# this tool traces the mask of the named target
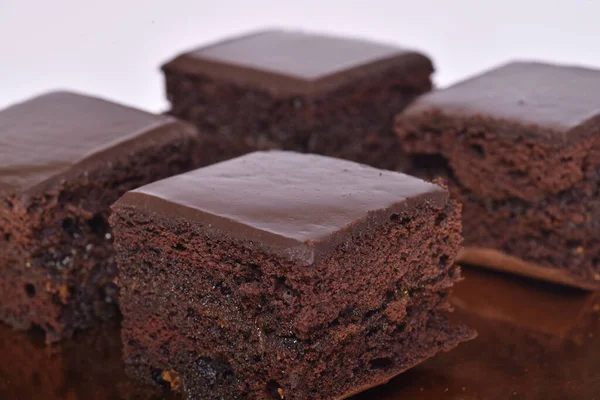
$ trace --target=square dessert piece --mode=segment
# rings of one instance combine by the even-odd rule
[[[127,191],[147,183],[191,169],[197,139],[194,128],[171,117],[154,115],[91,97],[65,92],[55,92],[40,96],[0,111],[0,321],[23,330],[37,325],[46,331],[48,342],[69,337],[75,329],[87,328],[100,318],[107,318],[114,314],[117,290],[112,281],[116,274],[110,229],[107,220],[110,205]]]
[[[431,61],[421,53],[393,46],[361,40],[290,31],[264,31],[235,38],[194,50],[179,56],[162,67],[166,76],[167,95],[172,104],[172,114],[195,124],[206,135],[202,158],[208,162],[226,159],[257,150],[279,149],[328,155],[360,162],[381,168],[399,170],[404,162],[398,140],[393,131],[393,117],[417,96],[431,89],[430,75],[434,71]]]
[[[462,257],[464,261],[542,279],[591,289],[600,287],[600,71],[585,68],[528,62],[512,62],[444,90],[425,95],[396,119],[396,131],[415,161],[413,174],[441,174],[447,177],[451,192],[464,203],[463,220],[466,250]]]
[[[314,155],[274,151],[257,152],[151,184],[127,193],[113,207],[111,221],[115,234],[123,324],[124,360],[131,374],[145,380],[168,385],[194,399],[340,399],[378,384],[436,354],[472,337],[470,329],[450,326],[444,314],[449,308],[447,299],[451,285],[459,278],[459,269],[453,263],[461,241],[460,209],[451,202],[443,188],[400,173],[384,171],[347,161]]]

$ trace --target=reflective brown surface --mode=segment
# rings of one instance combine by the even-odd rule
[[[568,399],[600,399],[600,295],[525,280],[521,278],[475,269],[467,269],[464,274],[466,279],[457,286],[452,300],[457,310],[454,318],[479,330],[479,337],[449,353],[443,354],[394,379],[388,384],[356,396],[352,400],[380,399],[385,400],[426,400],[524,399],[539,400]],[[131,399],[161,399],[164,395],[136,385],[124,376],[120,361],[120,347],[117,328],[108,326],[96,331],[80,335],[73,341],[46,349],[40,335],[35,333],[15,333],[4,327],[0,327],[0,399],[20,400]]]

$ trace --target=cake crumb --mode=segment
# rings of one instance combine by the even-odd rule
[[[575,249],[575,255],[583,255],[584,253],[584,248],[581,246],[580,246]]]
[[[408,298],[407,296],[402,296],[399,300],[389,303],[386,310],[385,309],[384,314],[387,318],[389,320],[394,323],[401,323],[405,318],[407,314],[407,310]]]
[[[585,219],[583,215],[579,214],[574,214],[571,218],[574,223],[578,225],[583,224],[585,221]]]
[[[282,388],[278,388],[277,391],[279,395],[282,400],[285,399],[284,393]]]
[[[171,390],[176,391],[180,389],[182,383],[182,379],[174,370],[166,371],[166,370],[161,373],[161,377],[164,381],[169,383]]]
[[[600,304],[594,304],[594,306],[592,308],[593,311],[596,312],[600,312]]]
[[[59,287],[59,295],[60,299],[63,304],[68,304],[69,294],[68,286],[65,284],[64,284]]]

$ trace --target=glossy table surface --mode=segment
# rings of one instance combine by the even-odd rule
[[[451,299],[455,307],[454,319],[478,329],[479,337],[448,353],[441,354],[394,379],[389,383],[356,396],[352,400],[380,399],[385,400],[473,400],[477,399],[578,400],[600,400],[600,295],[531,281],[520,278],[477,269],[464,268],[465,280],[458,284]],[[120,346],[117,326],[107,326],[78,335],[74,340],[49,348],[45,347],[40,333],[16,333],[0,325],[0,400],[43,400],[159,399],[170,396],[136,384],[125,377],[120,360]]]

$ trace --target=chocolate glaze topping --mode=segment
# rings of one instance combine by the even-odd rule
[[[17,190],[25,194],[32,194],[47,187],[57,180],[64,179],[71,173],[77,173],[96,164],[126,154],[144,142],[156,140],[163,140],[174,135],[194,135],[193,129],[171,117],[155,115],[95,98],[68,92],[52,92],[29,100],[0,111],[0,193],[4,190]],[[173,129],[173,124],[181,124],[181,129]]]
[[[184,54],[164,65],[164,69],[195,75],[204,75],[243,85],[247,85],[269,91],[274,94],[312,94],[334,89],[351,81],[389,68],[414,69],[433,69],[431,62],[427,57],[419,53],[393,46],[361,40],[335,37],[297,32],[272,30],[261,32],[235,38],[197,49]]]
[[[435,111],[452,116],[478,117],[511,122],[516,125],[527,126],[532,135],[545,138],[567,140],[574,139],[596,133],[600,130],[600,71],[581,67],[554,65],[535,62],[512,62],[442,90],[424,95],[404,112],[404,116],[416,115],[424,112]],[[517,136],[521,134],[522,129],[512,129],[509,123],[505,129],[500,129],[498,133]]]
[[[181,217],[200,222],[208,235],[224,235],[250,242],[304,264],[310,264],[337,245],[364,231],[381,225],[389,220],[391,216],[421,205],[427,202],[441,209],[447,201],[448,194],[443,188],[404,174],[381,170],[348,161],[321,156],[279,151],[257,152],[153,183],[125,194],[114,206],[135,205],[167,217]]]

